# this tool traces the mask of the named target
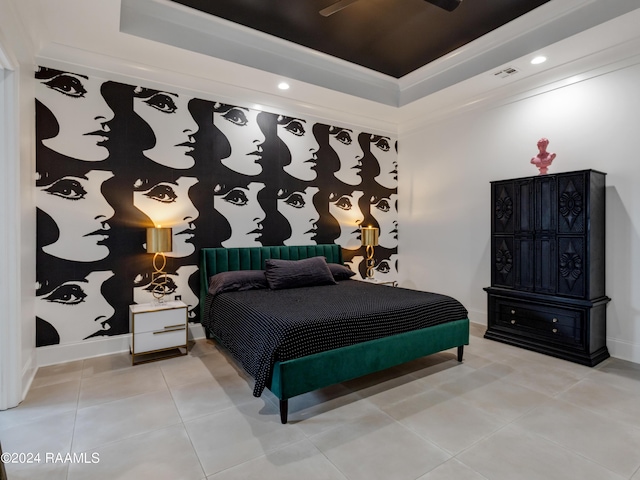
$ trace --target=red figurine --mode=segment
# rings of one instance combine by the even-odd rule
[[[538,168],[541,175],[548,173],[548,168],[552,163],[557,154],[553,153],[550,153],[546,151],[549,141],[548,139],[543,138],[538,141],[537,146],[540,152],[536,156],[532,158],[530,163],[534,164]]]

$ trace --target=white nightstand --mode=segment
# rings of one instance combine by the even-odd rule
[[[394,280],[392,281],[383,281],[373,278],[356,278],[355,275],[352,279],[365,282],[374,284],[381,285],[396,287],[398,286],[398,282]]]
[[[131,338],[130,348],[132,357],[132,364],[158,360],[175,356],[186,355],[188,334],[187,305],[181,301],[172,301],[159,304],[151,303],[130,305],[129,310]],[[159,352],[168,352],[163,355],[153,355]],[[173,354],[169,352],[175,350]]]

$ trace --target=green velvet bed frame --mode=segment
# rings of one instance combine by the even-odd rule
[[[469,343],[469,320],[465,318],[439,325],[319,353],[296,359],[275,363],[272,378],[268,388],[280,401],[280,415],[282,423],[286,423],[288,414],[288,399],[298,395],[385,369],[431,354],[457,347],[458,361],[462,361],[463,347]],[[204,307],[209,278],[218,272],[241,270],[264,269],[266,259],[273,258],[296,260],[316,256],[325,256],[329,263],[343,263],[341,246],[327,245],[231,248],[205,248],[200,251],[200,274],[201,286],[200,296],[201,318],[204,318]],[[210,331],[206,331],[207,338],[215,338]]]

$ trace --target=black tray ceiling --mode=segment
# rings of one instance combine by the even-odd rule
[[[549,1],[545,0],[464,0],[456,10],[448,12],[423,0],[359,0],[329,17],[320,16],[319,11],[333,4],[337,0],[172,0],[172,1],[295,43],[397,78],[401,77],[455,50]]]

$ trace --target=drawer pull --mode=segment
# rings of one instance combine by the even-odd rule
[[[164,326],[164,329],[171,329],[181,327],[185,328],[183,323],[180,324],[170,325],[168,326]]]
[[[512,319],[511,322],[511,324],[515,324],[516,322],[516,320]]]
[[[512,309],[511,312],[511,314],[515,314],[516,313],[515,310]]]
[[[553,323],[557,323],[558,321],[558,319],[557,318],[553,318],[552,321]]]
[[[169,329],[160,331],[157,331],[153,332],[154,335],[159,334],[168,333],[173,332],[186,330],[184,326],[180,328]]]
[[[559,330],[555,328],[553,329],[552,330],[553,333],[557,333],[558,331]]]

